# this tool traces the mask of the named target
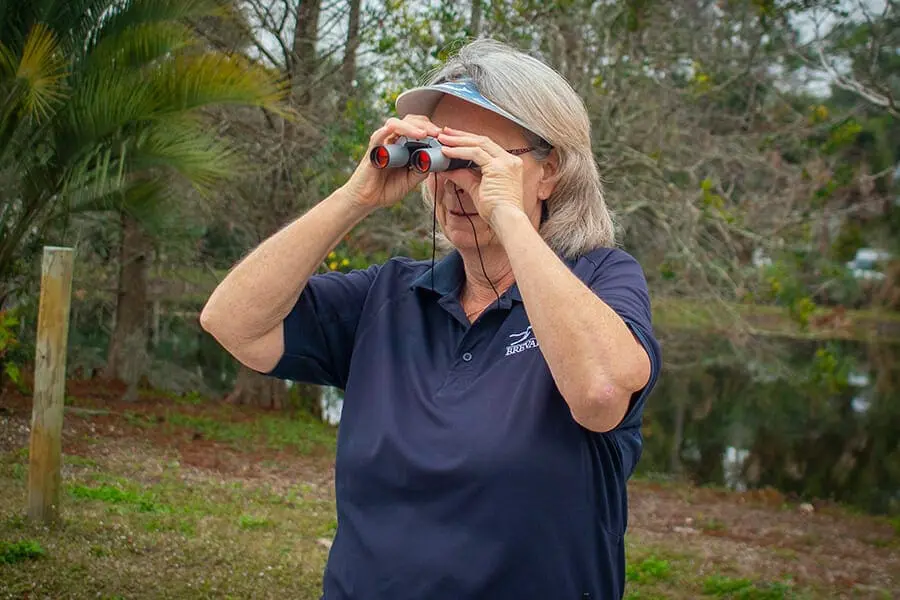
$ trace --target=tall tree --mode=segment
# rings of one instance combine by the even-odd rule
[[[288,122],[280,119],[262,118],[260,124],[263,137],[268,138],[271,144],[264,152],[269,155],[268,168],[248,179],[236,189],[240,210],[250,212],[254,217],[244,220],[256,239],[261,241],[271,235],[297,214],[299,206],[312,201],[308,196],[310,190],[309,181],[302,175],[309,170],[304,168],[317,156],[317,144],[326,142],[320,130],[306,121]],[[256,19],[255,44],[290,83],[292,92],[289,101],[301,115],[313,114],[333,100],[331,91],[318,80],[320,70],[317,49],[321,4],[318,0],[311,2],[287,0],[273,6],[253,0],[248,4]],[[227,398],[230,402],[278,409],[287,405],[287,389],[283,382],[271,379],[240,365],[234,388]],[[273,54],[263,40],[275,37],[281,52]],[[301,385],[301,395],[308,399],[319,397],[315,390]],[[306,402],[306,407],[312,412],[318,412],[318,402]],[[266,193],[259,194],[260,185]]]

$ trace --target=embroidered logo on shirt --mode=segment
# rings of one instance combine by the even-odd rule
[[[515,339],[507,346],[505,356],[508,356],[519,353],[531,348],[535,348],[539,346],[537,339],[533,336],[532,326],[530,326],[522,332],[510,335],[509,337]]]

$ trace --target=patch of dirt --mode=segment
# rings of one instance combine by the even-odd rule
[[[249,422],[275,412],[270,410],[211,402],[197,404],[179,403],[164,394],[142,391],[138,402],[126,402],[121,399],[125,389],[121,384],[99,380],[70,380],[65,391],[72,404],[67,404],[64,416],[62,451],[66,455],[108,459],[121,454],[134,461],[136,447],[145,447],[146,451],[166,455],[168,460],[178,460],[181,465],[231,478],[266,481],[278,488],[301,482],[329,492],[333,489],[333,454],[320,450],[304,455],[289,447],[279,449],[243,440],[239,445],[204,439],[202,432],[186,427],[166,427],[166,415],[174,411],[181,415],[212,418],[220,421]],[[0,453],[28,446],[33,399],[8,388],[0,406]]]
[[[900,537],[886,519],[843,513],[833,507],[787,503],[777,491],[763,490],[744,493],[636,481],[630,484],[629,532],[670,545],[678,545],[714,561],[719,557],[738,557],[738,563],[747,566],[746,572],[758,575],[764,572],[771,581],[791,577],[798,583],[825,583],[838,591],[855,594],[872,587],[900,591]]]

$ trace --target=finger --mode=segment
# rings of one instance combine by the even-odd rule
[[[452,147],[468,146],[473,147],[479,147],[486,151],[489,155],[497,157],[501,156],[506,153],[505,149],[500,146],[488,137],[472,134],[457,134],[442,132],[438,137],[438,141]]]
[[[405,116],[403,120],[411,122],[425,130],[427,134],[436,137],[441,132],[441,128],[434,124],[427,116],[410,114]]]
[[[427,118],[420,115],[408,115],[403,119],[391,118],[386,121],[385,126],[398,136],[404,136],[419,139],[432,135],[436,136],[440,132],[440,128],[430,122]]]
[[[403,136],[415,138],[421,138],[427,136],[427,132],[425,127],[419,123],[394,118],[390,118],[386,123],[386,127],[393,133],[399,136]]]
[[[391,134],[390,130],[385,126],[384,126],[374,131],[370,137],[370,148],[383,144],[386,140]]]
[[[463,146],[454,146],[444,145],[441,147],[442,153],[451,158],[457,158],[472,161],[480,167],[486,167],[495,157],[488,153],[485,149],[478,146],[471,145]]]

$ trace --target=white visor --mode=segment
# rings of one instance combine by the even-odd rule
[[[525,123],[483,96],[478,90],[473,81],[467,78],[426,86],[404,91],[396,100],[396,111],[401,118],[409,114],[416,114],[430,116],[444,94],[451,95],[491,111],[517,124],[527,130],[532,131]]]

